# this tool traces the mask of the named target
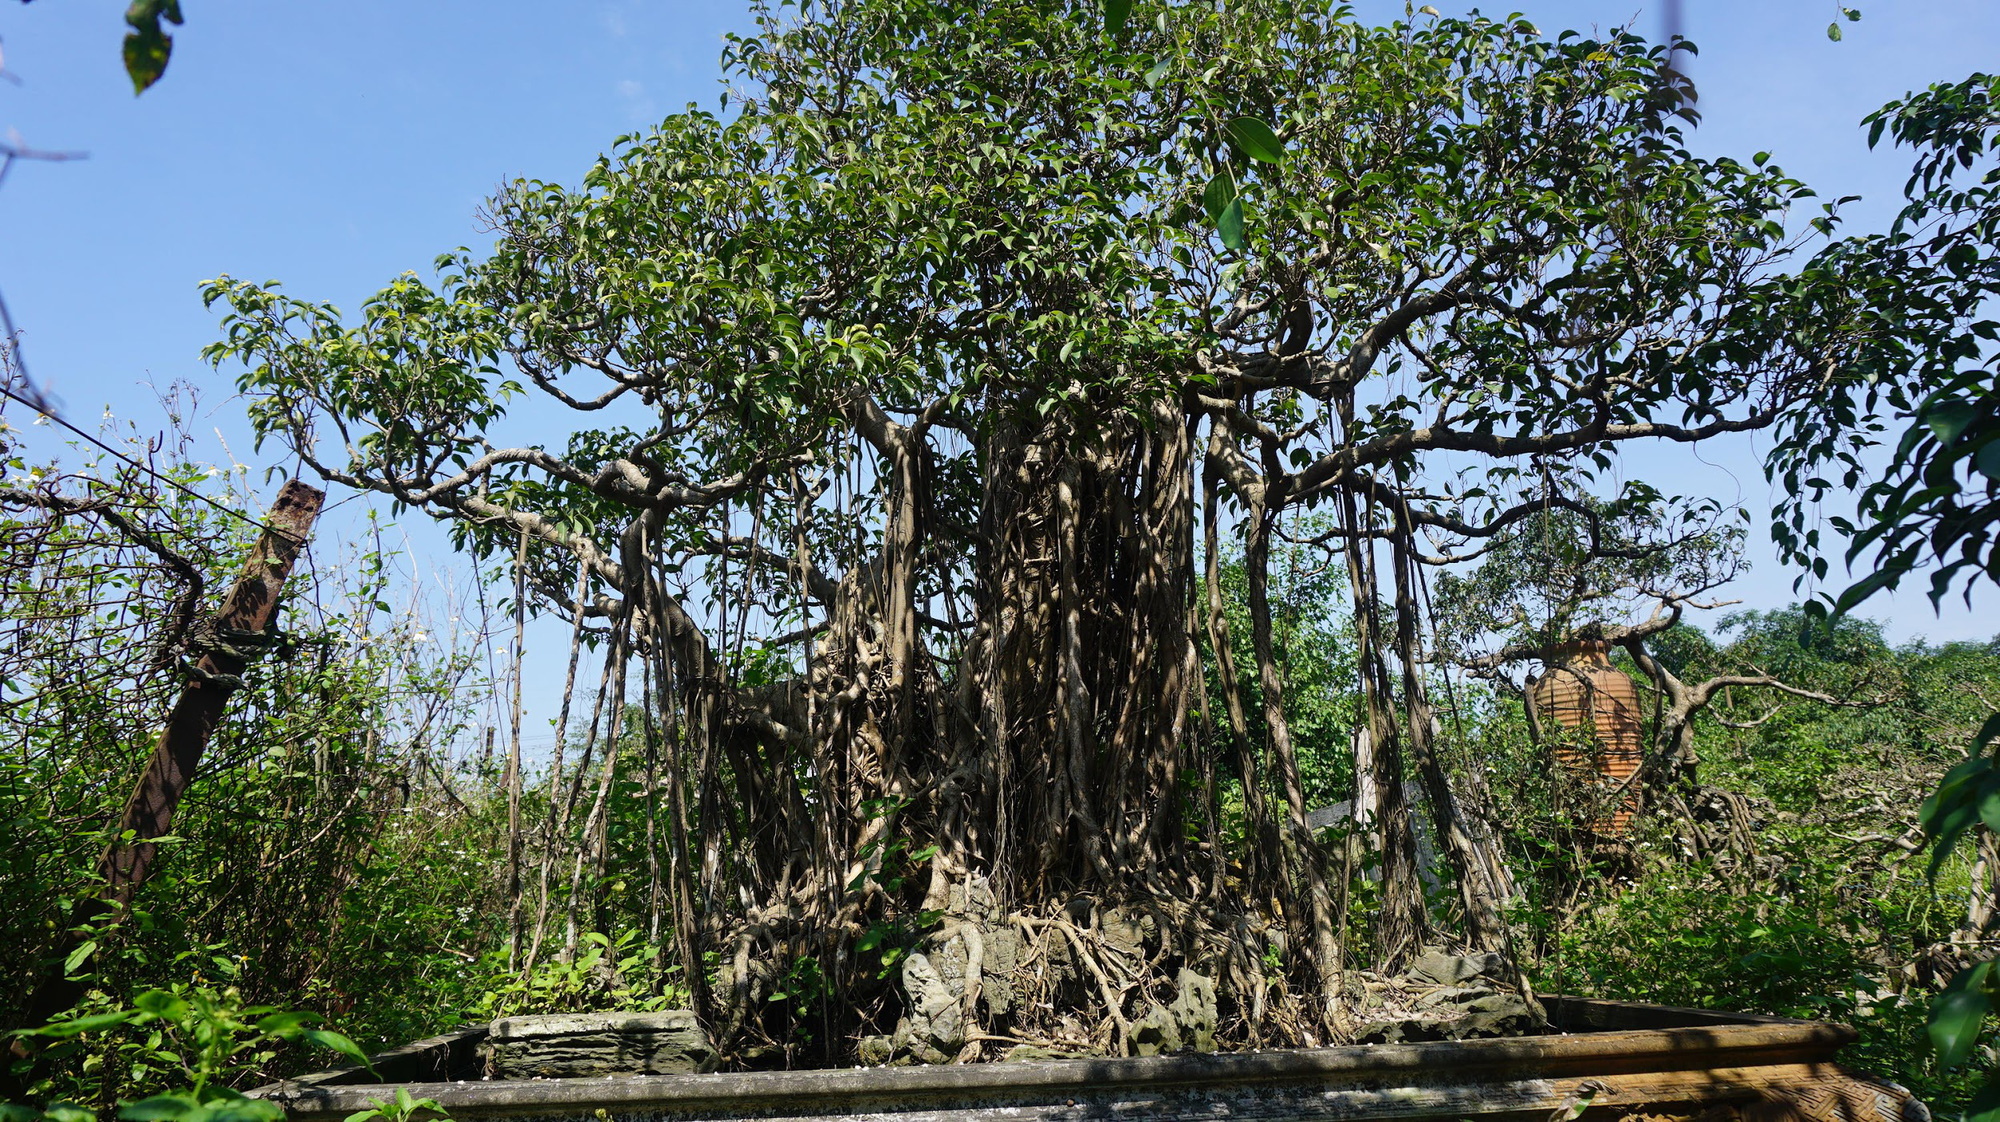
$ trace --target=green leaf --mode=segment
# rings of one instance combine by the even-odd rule
[[[73,951],[65,961],[64,970],[65,974],[74,975],[88,958],[96,951],[98,944],[94,939],[84,943]]]
[[[285,1117],[283,1109],[276,1104],[268,1101],[242,1097],[232,1099],[224,1104],[210,1104],[207,1122],[279,1122]]]
[[[1202,198],[1202,205],[1211,223],[1219,223],[1223,212],[1237,197],[1237,189],[1233,177],[1225,170],[1217,173],[1204,188]]]
[[[193,1110],[176,1116],[182,1122],[279,1122],[284,1116],[283,1110],[274,1103],[249,1097],[237,1091],[225,1088],[216,1092]]]
[[[164,1094],[125,1104],[118,1112],[118,1117],[126,1122],[163,1122],[184,1117],[199,1110],[200,1104],[190,1095]]]
[[[1843,615],[1883,587],[1904,575],[1904,569],[1886,563],[1883,567],[1865,577],[1843,592],[1836,602],[1833,613],[1836,617]]]
[[[1832,22],[1828,24],[1827,35],[1830,40],[1838,42],[1843,38],[1842,30],[1837,22]]]
[[[1992,969],[1993,963],[1983,963],[1958,973],[1944,991],[1933,1000],[1927,1024],[1927,1032],[1942,1067],[1957,1067],[1969,1058],[1991,1005],[1980,987],[1986,973]]]
[[[2000,712],[1996,712],[1987,717],[1974,739],[1973,750],[1976,753],[1983,750],[1985,746],[2000,738]]]
[[[309,1041],[353,1059],[362,1066],[373,1068],[367,1056],[349,1037],[335,1031],[319,1029],[308,1029],[301,1034]]]
[[[1225,247],[1232,250],[1242,250],[1246,244],[1244,234],[1244,213],[1241,199],[1237,198],[1230,201],[1217,218],[1216,225],[1220,239]]]
[[[96,1122],[96,1115],[94,1111],[68,1102],[56,1102],[46,1107],[41,1116],[47,1122]]]
[[[186,1016],[189,1008],[185,1001],[164,990],[155,989],[142,993],[133,999],[133,1005],[139,1010],[165,1019],[176,1020]]]
[[[2000,769],[1991,757],[1976,755],[1951,768],[1940,781],[1938,787],[1919,807],[1919,824],[1933,845],[1928,875],[1934,878],[1961,836],[1980,820],[1980,805],[1987,792],[2000,788]]]
[[[315,1022],[320,1019],[317,1014],[305,1011],[275,1012],[256,1021],[256,1028],[261,1034],[276,1035],[292,1031],[305,1024]]]
[[[1105,33],[1115,39],[1122,34],[1130,13],[1131,0],[1104,0],[1103,8]]]
[[[1978,805],[1979,819],[1990,829],[2000,833],[2000,785],[1990,781],[1980,789]]]
[[[1170,58],[1162,58],[1151,66],[1144,74],[1143,81],[1148,88],[1156,88],[1164,78],[1169,68],[1171,60]]]
[[[1995,481],[2000,481],[2000,436],[1996,436],[1981,447],[1974,457],[1974,464],[1978,471]]]
[[[65,1038],[87,1032],[96,1031],[128,1023],[135,1015],[127,1010],[86,1016],[66,1021],[52,1023],[36,1030],[32,1030],[34,1034],[58,1038]]]
[[[1282,163],[1285,157],[1283,146],[1271,126],[1258,118],[1240,117],[1227,122],[1226,129],[1231,139],[1247,155],[1254,160],[1273,164]]]
[[[145,0],[136,0],[127,16],[127,22],[133,24],[134,30],[124,37],[122,51],[125,68],[134,86],[135,96],[142,93],[161,78],[168,63],[172,47],[172,38],[160,29],[157,7],[150,15],[135,22],[132,15],[147,6]]]
[[[1957,400],[1947,400],[1933,403],[1924,409],[1924,420],[1943,445],[1950,446],[1977,419],[1979,411],[1973,403]]]

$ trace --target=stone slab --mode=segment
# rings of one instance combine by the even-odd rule
[[[491,1024],[485,1047],[489,1077],[497,1079],[552,1079],[585,1077],[695,1074],[713,1071],[718,1057],[708,1035],[691,1011],[680,1010],[663,1012],[562,1014],[504,1018]]]

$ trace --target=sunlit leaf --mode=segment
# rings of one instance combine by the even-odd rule
[[[119,1109],[118,1117],[126,1122],[166,1122],[184,1117],[197,1111],[200,1105],[191,1095],[177,1094],[162,1094],[126,1104]]]
[[[165,1019],[174,1020],[186,1016],[189,1010],[186,1002],[165,990],[154,989],[140,994],[133,1001],[133,1005],[139,1010]]]
[[[1202,196],[1202,205],[1211,223],[1218,223],[1224,210],[1237,198],[1237,190],[1233,179],[1226,170],[1214,175],[1205,187]]]
[[[1283,147],[1272,127],[1263,121],[1253,117],[1238,117],[1228,122],[1226,129],[1231,139],[1247,155],[1254,160],[1274,164],[1283,162],[1285,155]]]
[[[1924,421],[1942,444],[1949,446],[1978,418],[1979,410],[1970,401],[1948,400],[1934,403],[1924,410]]]
[[[60,1038],[64,1038],[87,1032],[97,1031],[128,1023],[135,1015],[127,1010],[87,1016],[50,1024],[34,1031],[38,1035]]]
[[[1239,197],[1231,200],[1222,210],[1216,221],[1217,230],[1222,244],[1232,250],[1241,250],[1245,247],[1243,203]]]
[[[364,1066],[369,1066],[369,1060],[365,1052],[349,1038],[342,1034],[331,1030],[317,1029],[307,1029],[302,1034],[308,1041],[327,1048],[352,1059]]]
[[[94,940],[89,940],[78,947],[66,958],[64,968],[65,974],[74,975],[97,949],[98,943]]]
[[[1970,1056],[1991,1006],[1980,986],[1993,964],[1983,963],[1960,972],[1943,991],[1933,1000],[1927,1024],[1927,1032],[1941,1066],[1949,1068],[1963,1064]]]
[[[317,1014],[303,1011],[276,1012],[259,1019],[256,1023],[257,1030],[262,1033],[274,1035],[294,1030],[305,1024],[316,1022],[320,1019]]]

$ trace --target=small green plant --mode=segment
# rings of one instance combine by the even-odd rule
[[[878,920],[871,924],[856,941],[855,951],[862,954],[875,953],[879,959],[878,979],[887,979],[899,968],[903,960],[917,945],[923,933],[937,926],[944,914],[940,909],[922,910],[906,920],[898,918]]]
[[[283,1116],[275,1105],[246,1097],[223,1084],[233,1077],[262,1069],[276,1057],[283,1044],[301,1044],[327,1048],[367,1066],[367,1057],[353,1041],[336,1031],[311,1026],[322,1019],[317,1014],[246,1005],[237,986],[180,985],[143,991],[126,1006],[101,1007],[111,1003],[98,993],[84,1003],[78,1015],[14,1035],[50,1041],[43,1055],[51,1060],[77,1059],[84,1076],[98,1078],[113,1098],[126,1089],[165,1086],[183,1088],[121,1103],[118,1115],[129,1122],[267,1122]],[[66,1111],[84,1109],[59,1100],[44,1108],[9,1107],[5,1122],[36,1118],[66,1122]]]
[[[408,1122],[420,1111],[426,1111],[437,1117],[435,1122],[452,1122],[443,1106],[432,1098],[415,1099],[405,1087],[398,1087],[392,1100],[371,1100],[371,1108],[348,1115],[342,1122]]]
[[[792,960],[776,989],[766,997],[767,1002],[791,1004],[792,1010],[792,1031],[801,1042],[810,1042],[814,1037],[808,1026],[811,1014],[836,997],[835,986],[823,970],[819,959],[810,955],[801,955]]]
[[[605,1009],[649,1011],[687,1007],[690,998],[676,966],[660,967],[656,947],[642,940],[637,932],[628,930],[613,937],[595,931],[582,935],[577,954],[569,961],[554,960],[538,963],[527,976],[505,974],[474,1003],[469,1012],[476,1019],[485,1020],[520,1012],[582,1012]]]

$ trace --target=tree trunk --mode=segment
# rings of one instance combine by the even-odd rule
[[[1247,518],[1245,558],[1255,655],[1258,662],[1267,732],[1279,774],[1288,814],[1281,835],[1294,884],[1303,883],[1302,902],[1313,950],[1312,961],[1320,979],[1324,1004],[1322,1011],[1331,1022],[1337,1011],[1341,958],[1332,900],[1327,886],[1323,859],[1306,822],[1306,807],[1289,722],[1284,711],[1284,682],[1276,664],[1272,638],[1268,582],[1269,540],[1272,519],[1262,503],[1253,503]]]
[[[1353,493],[1343,489],[1338,498],[1350,587],[1353,593],[1357,659],[1374,770],[1372,780],[1379,806],[1376,822],[1381,858],[1383,897],[1375,928],[1375,949],[1378,968],[1388,973],[1401,967],[1423,947],[1429,927],[1421,880],[1418,874],[1414,832],[1403,790],[1403,766],[1400,733],[1392,702],[1393,694],[1381,654],[1378,585],[1374,557]]]
[[[1392,546],[1396,566],[1397,657],[1402,666],[1407,729],[1412,751],[1433,815],[1437,835],[1457,876],[1468,939],[1479,950],[1506,954],[1512,962],[1511,937],[1505,918],[1517,895],[1513,879],[1489,827],[1483,802],[1476,800],[1466,807],[1439,755],[1435,741],[1437,723],[1420,669],[1415,588],[1421,576],[1412,546],[1413,527],[1400,511]]]

